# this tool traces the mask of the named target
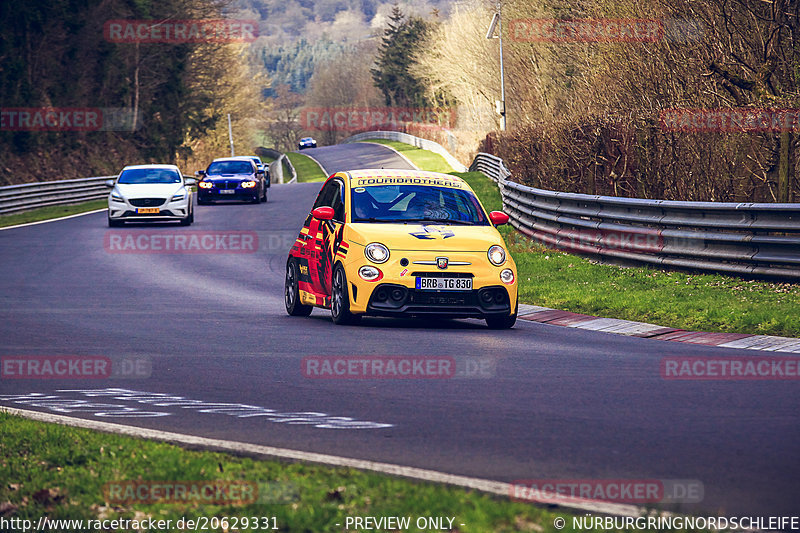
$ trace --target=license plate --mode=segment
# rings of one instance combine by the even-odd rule
[[[159,213],[161,209],[157,208],[137,208],[137,214],[152,214]]]
[[[235,190],[230,190],[227,189],[223,190],[219,190],[220,194],[235,194]]]
[[[472,278],[447,278],[425,277],[416,277],[416,289],[423,290],[437,290],[460,291],[472,290]]]

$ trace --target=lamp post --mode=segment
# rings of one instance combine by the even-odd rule
[[[505,98],[504,69],[501,11],[501,4],[498,0],[497,5],[497,10],[493,17],[488,31],[486,37],[488,39],[499,38],[500,66],[501,99],[497,104],[497,111],[501,116],[501,130],[505,132],[507,125]],[[495,36],[495,30],[497,30],[497,36]]]
[[[231,149],[231,154],[232,158],[235,154],[234,153],[234,143],[232,134],[231,119],[231,115],[227,113],[228,127],[229,137]]]

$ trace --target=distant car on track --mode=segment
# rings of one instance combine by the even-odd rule
[[[111,228],[120,226],[125,222],[137,222],[179,220],[182,225],[193,224],[194,216],[191,185],[195,185],[195,180],[191,178],[185,179],[176,165],[158,165],[157,164],[125,166],[116,179],[106,181],[106,185],[112,188],[108,198],[108,224]]]
[[[259,156],[254,155],[250,155],[249,158],[255,162],[258,169],[264,172],[266,182],[266,186],[270,188],[270,181],[269,166],[262,161]]]
[[[308,316],[314,307],[329,308],[335,324],[353,323],[365,315],[401,316],[438,316],[483,318],[492,329],[511,328],[517,317],[517,268],[495,226],[509,222],[508,214],[496,211],[487,214],[469,185],[458,177],[430,172],[380,169],[338,172],[325,182],[288,257],[285,280],[285,305],[289,316]]]
[[[311,137],[305,137],[300,139],[298,146],[299,150],[302,150],[306,148],[316,148],[317,144],[316,140]]]
[[[220,200],[248,200],[254,203],[264,202],[268,200],[267,184],[264,171],[258,169],[256,164],[251,157],[247,156],[217,158],[204,170],[197,171],[196,175],[201,179],[198,183],[198,204],[206,204]]]

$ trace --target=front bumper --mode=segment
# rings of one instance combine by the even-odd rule
[[[396,316],[401,315],[433,315],[460,318],[483,318],[494,315],[510,315],[512,298],[516,300],[516,293],[511,295],[507,287],[498,285],[484,287],[467,291],[432,291],[415,289],[392,283],[384,283],[377,285],[370,296],[365,313],[371,315]]]
[[[253,188],[221,189],[215,188],[209,189],[198,189],[198,200],[203,201],[234,200],[251,200],[257,197],[260,191],[258,187]],[[233,191],[232,193],[228,192],[221,192],[224,191]]]
[[[374,264],[364,258],[363,247],[352,245],[343,260],[350,294],[351,312],[358,314],[395,316],[400,315],[445,315],[453,317],[471,317],[482,318],[493,315],[508,315],[514,312],[517,302],[517,271],[513,259],[509,256],[502,266],[491,265],[486,257],[486,252],[417,252],[393,250],[389,260],[383,264]],[[417,277],[469,278],[472,282],[470,290],[433,290],[417,288]],[[381,277],[373,281],[368,281],[360,277],[359,270],[362,266],[371,266],[381,271]],[[504,283],[499,276],[504,269],[511,269],[514,275],[513,283]],[[435,265],[438,256],[447,256],[451,264],[445,269],[438,269]]]
[[[174,202],[166,202],[158,207],[159,213],[137,213],[137,207],[130,204],[129,201],[122,202],[114,201],[109,201],[108,208],[108,216],[111,220],[120,221],[137,221],[141,222],[152,221],[157,221],[180,220],[185,219],[190,213],[189,201],[185,200]]]

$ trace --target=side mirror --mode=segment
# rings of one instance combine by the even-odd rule
[[[311,213],[313,217],[319,220],[332,220],[334,216],[334,210],[332,207],[325,206],[314,209]]]
[[[109,179],[104,182],[105,186],[110,188],[115,186],[115,180],[113,179]]]
[[[491,222],[495,225],[503,225],[509,223],[509,215],[503,212],[499,211],[493,211],[489,213],[489,218]]]
[[[185,181],[185,185],[190,186],[196,185],[197,182],[198,181],[193,178],[187,178],[183,181]]]
[[[195,176],[202,177],[206,175],[206,174],[205,170],[199,170],[195,172]]]

